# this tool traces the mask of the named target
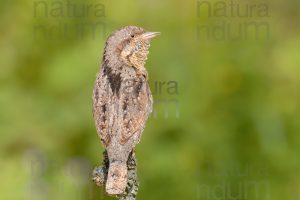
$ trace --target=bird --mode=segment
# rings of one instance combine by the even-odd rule
[[[150,41],[161,33],[157,32],[146,32],[143,28],[135,26],[126,26],[112,33],[107,39],[104,50],[101,67],[97,74],[93,92],[93,116],[95,123],[97,132],[105,149],[106,149],[109,161],[109,166],[105,188],[107,193],[111,195],[116,195],[124,193],[127,183],[127,161],[130,154],[139,142],[147,119],[152,111],[153,101],[148,81],[148,74],[145,65],[149,51]]]

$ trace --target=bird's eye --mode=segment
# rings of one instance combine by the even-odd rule
[[[134,38],[134,34],[131,34],[131,38]]]

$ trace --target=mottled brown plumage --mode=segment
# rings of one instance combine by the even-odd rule
[[[109,169],[106,184],[106,190],[108,194],[114,195],[123,193],[126,187],[127,179],[127,168],[126,164],[129,154],[140,140],[147,119],[152,110],[152,98],[148,82],[148,75],[144,65],[147,58],[151,38],[159,34],[154,32],[146,32],[141,28],[133,26],[127,26],[113,33],[107,40],[104,52],[101,69],[96,79],[93,95],[93,114],[98,134],[103,144],[107,151],[109,160]]]

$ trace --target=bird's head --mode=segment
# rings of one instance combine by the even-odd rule
[[[105,53],[109,60],[109,62],[114,62],[111,64],[115,64],[121,62],[129,66],[132,66],[138,69],[143,68],[149,52],[148,50],[150,46],[150,40],[160,34],[157,32],[146,32],[141,28],[133,26],[128,26],[119,30],[114,33],[108,38],[106,46]]]

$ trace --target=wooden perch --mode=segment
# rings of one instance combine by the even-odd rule
[[[136,200],[139,184],[138,185],[137,168],[137,164],[134,151],[130,153],[127,163],[128,175],[128,177],[127,184],[125,192],[122,194],[114,196],[120,200]],[[102,165],[95,168],[93,172],[93,176],[92,178],[96,185],[100,187],[103,186],[105,187],[108,171],[109,165],[109,161],[107,153],[107,151],[103,151],[103,160]]]

